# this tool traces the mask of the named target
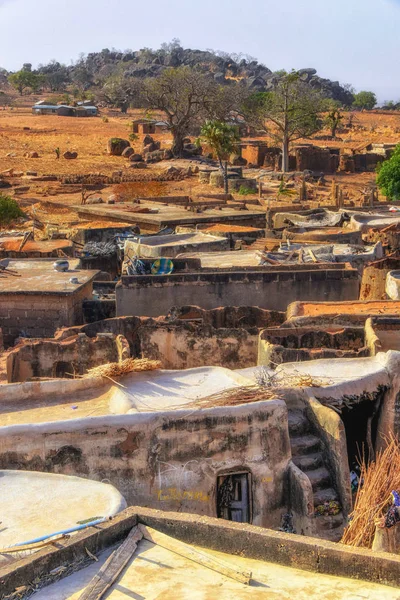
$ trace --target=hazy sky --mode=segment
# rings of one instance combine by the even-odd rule
[[[79,54],[114,47],[121,50],[148,47],[156,48],[175,37],[179,38],[184,47],[205,49],[210,48],[232,52],[241,52],[252,55],[272,69],[315,67],[320,75],[340,82],[353,84],[357,90],[373,89],[381,101],[387,99],[400,100],[400,0],[202,0],[198,2],[186,0],[11,0],[0,0],[0,67],[16,71],[24,62],[43,63],[53,59],[68,63],[77,59]]]

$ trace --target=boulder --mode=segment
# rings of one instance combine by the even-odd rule
[[[132,147],[128,147],[124,149],[121,156],[125,157],[126,158],[130,158],[134,153],[134,149]]]
[[[154,163],[162,161],[164,159],[164,155],[163,151],[157,150],[153,152],[149,152],[145,154],[144,155],[144,159],[146,163]]]
[[[76,159],[78,157],[78,153],[76,152],[70,152],[68,151],[63,154],[64,159],[70,160],[72,159]]]
[[[181,173],[181,169],[179,169],[173,166],[168,166],[164,172],[167,175],[177,175]]]
[[[160,142],[151,142],[151,143],[144,146],[143,147],[143,153],[153,152],[159,150],[160,148]]]
[[[104,203],[103,199],[99,197],[91,197],[93,198],[89,198],[86,202],[86,204],[91,205],[100,204]]]
[[[129,156],[129,160],[132,162],[142,162],[143,158],[141,154],[133,153],[133,154]]]
[[[126,148],[130,147],[130,142],[127,140],[120,138],[110,138],[108,141],[107,146],[107,150],[110,155],[117,156],[121,156],[123,152]]]
[[[130,168],[141,169],[143,169],[147,168],[147,164],[144,162],[135,162],[130,164]]]
[[[32,152],[29,152],[25,154],[26,158],[39,158],[39,154],[35,151],[30,151]]]
[[[231,165],[236,166],[244,166],[247,164],[247,160],[238,155],[234,155],[231,155],[229,161]]]
[[[154,143],[154,141],[153,137],[149,135],[145,135],[142,142],[143,146],[146,146],[150,144]]]

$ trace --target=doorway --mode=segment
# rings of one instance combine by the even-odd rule
[[[217,514],[218,518],[222,518],[227,520],[244,523],[251,523],[251,506],[250,473],[230,473],[222,476],[218,476],[217,481]]]

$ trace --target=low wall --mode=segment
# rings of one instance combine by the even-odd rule
[[[258,355],[258,364],[268,366],[289,362],[297,362],[327,358],[353,358],[371,355],[369,349],[364,343],[365,332],[362,327],[355,328],[335,327],[331,325],[328,329],[308,327],[296,327],[270,328],[263,331],[259,334]]]
[[[141,523],[179,540],[205,548],[243,557],[264,561],[313,572],[398,587],[400,586],[400,557],[392,554],[377,552],[360,548],[354,548],[313,538],[264,529],[258,527],[211,518],[179,513],[166,512],[135,506],[127,509],[108,522],[87,529],[57,543],[57,547],[45,548],[27,557],[7,565],[0,570],[0,577],[2,582],[1,597],[11,595],[16,589],[37,578],[41,579],[45,576],[63,566],[85,562],[88,556],[87,552],[97,555],[105,549],[123,541],[134,526]]]
[[[328,459],[327,463],[331,469],[331,473],[335,486],[339,493],[343,513],[345,518],[350,514],[352,506],[352,500],[350,484],[350,473],[348,461],[345,427],[338,413],[323,405],[314,398],[310,397],[306,411],[308,416],[314,427],[318,436],[323,440]]]
[[[252,523],[262,526],[279,526],[282,513],[285,509],[284,485],[290,454],[286,403],[280,399],[233,407],[221,407],[199,411],[191,409],[158,413],[113,415],[68,421],[4,427],[0,428],[0,468],[22,469],[76,475],[99,481],[106,479],[120,491],[129,504],[138,503],[145,506],[212,516],[217,516],[217,477],[231,473],[249,473],[251,500]],[[50,392],[52,381],[49,385],[19,384],[20,388]],[[89,384],[90,380],[80,380],[77,388]],[[38,402],[43,400],[46,393],[39,393]],[[22,389],[13,394],[24,396]],[[9,403],[11,395],[5,390]],[[16,384],[7,388],[17,388]]]
[[[7,382],[22,382],[37,377],[66,377],[76,375],[83,375],[90,368],[110,362],[118,362],[130,356],[129,345],[126,339],[122,335],[117,336],[107,333],[101,333],[93,339],[88,337],[83,333],[76,335],[61,341],[50,339],[25,340],[9,353],[7,357]]]
[[[181,306],[185,304],[199,305],[203,308],[210,309],[222,306],[247,306],[250,298],[253,305],[272,310],[284,310],[290,302],[297,300],[331,301],[358,300],[359,289],[358,274],[355,269],[347,268],[325,268],[300,270],[252,271],[180,274],[165,276],[145,276],[123,277],[116,287],[116,305],[117,315],[158,316],[166,313],[171,306]]]

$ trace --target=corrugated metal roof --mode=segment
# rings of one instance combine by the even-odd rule
[[[43,104],[39,105],[35,105],[31,108],[39,110],[44,109],[53,109],[55,110],[61,107],[58,106],[56,105],[48,105]]]

